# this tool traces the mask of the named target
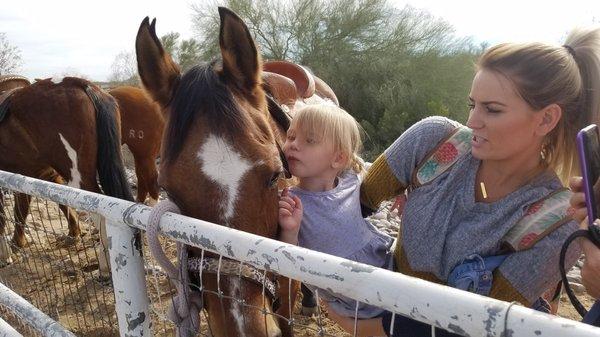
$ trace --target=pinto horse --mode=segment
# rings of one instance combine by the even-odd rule
[[[268,110],[271,105],[262,85],[262,61],[247,27],[236,14],[225,8],[219,8],[221,60],[193,67],[183,75],[156,35],[154,20],[151,24],[147,18],[141,23],[136,40],[136,51],[139,74],[145,89],[160,106],[168,120],[162,144],[159,183],[185,215],[275,239],[278,231],[278,185],[286,168],[277,144],[283,142],[286,118],[281,116],[276,103],[272,104],[276,111]],[[204,272],[202,277],[204,289],[223,292],[223,299],[204,291],[204,307],[208,314],[209,326],[214,336],[290,336],[292,332],[286,320],[279,325],[273,314],[272,299],[264,298],[261,285],[237,276],[221,275],[219,287],[217,275]],[[287,294],[288,286],[282,286],[279,296],[281,300],[277,314],[290,318],[288,299],[293,302],[298,287],[295,281],[291,293]],[[228,298],[244,298],[246,306]],[[190,249],[190,255],[200,256],[198,250]],[[287,285],[287,280],[279,284]]]
[[[148,195],[155,202],[159,197],[158,176],[156,160],[159,154],[162,136],[165,124],[165,120],[158,106],[146,94],[142,89],[129,86],[119,86],[108,91],[118,102],[121,118],[121,125],[122,143],[126,145],[133,154],[137,179],[137,201],[143,203]]]
[[[14,93],[18,89],[26,87],[31,84],[27,78],[17,75],[5,75],[0,77],[0,105]],[[15,193],[14,208],[15,220],[17,224],[23,224],[27,215],[28,206],[30,202],[30,197],[20,193]],[[76,219],[76,214],[64,205],[60,205],[60,209],[65,215],[68,221],[69,227],[69,236],[74,237],[79,235],[80,231]],[[64,181],[54,170],[48,169],[40,173],[38,178],[56,183],[63,184]],[[24,235],[22,235],[22,226],[17,225],[17,229],[13,238],[13,242],[19,247],[23,247],[26,244]],[[11,256],[8,252],[8,247],[5,243],[3,238],[0,238],[0,265],[9,262],[3,256]],[[4,229],[5,214],[3,206],[3,195],[0,194],[0,228]],[[6,104],[4,113],[8,112],[8,105]],[[0,117],[0,121],[4,118]]]
[[[120,149],[119,113],[115,99],[87,80],[67,76],[61,83],[56,84],[49,80],[42,80],[13,92],[10,96],[0,104],[0,111],[8,112],[0,123],[0,169],[29,176],[66,184],[73,187],[99,193],[101,190],[96,177],[98,176],[102,190],[107,195],[127,200],[133,200],[125,175]],[[29,212],[30,196],[18,194],[15,202],[17,222],[12,242],[20,248],[26,245],[23,224],[23,220]],[[69,220],[69,235],[74,236],[79,235],[79,228],[76,221]],[[4,217],[0,222],[0,240],[4,239],[5,229]],[[5,256],[0,256],[0,263],[9,259]],[[65,206],[63,212],[69,212]]]

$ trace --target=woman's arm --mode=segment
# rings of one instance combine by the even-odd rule
[[[384,154],[381,154],[371,166],[361,185],[361,204],[371,210],[374,211],[378,209],[381,202],[389,199],[404,192],[406,187],[404,183],[400,182],[393,173]]]

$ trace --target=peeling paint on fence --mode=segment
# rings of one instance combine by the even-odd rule
[[[167,213],[161,219],[159,226],[161,233],[174,240],[232,258],[261,269],[267,268],[282,275],[325,289],[334,289],[336,293],[407,316],[414,315],[416,319],[467,336],[539,336],[600,337],[600,329],[577,322],[537,312],[530,309],[406,276],[401,274],[365,265],[254,235],[188,217]],[[112,229],[124,230],[123,223],[144,230],[150,213],[148,207],[121,200],[0,171],[0,185],[21,192],[52,199],[57,202],[103,215]],[[136,313],[145,311],[130,307],[142,305],[132,294],[136,294],[136,287],[145,289],[142,267],[128,259],[128,263],[117,272],[129,277],[127,281],[114,281],[121,335],[142,336],[128,331],[128,321],[120,311],[126,310],[127,314],[137,318]],[[112,249],[131,244],[129,239],[115,242],[116,233],[109,233],[112,237]],[[138,277],[142,281],[142,286],[130,277]],[[135,251],[130,248],[128,255]],[[136,267],[141,275],[136,275]],[[148,318],[140,326],[148,323]],[[117,267],[112,266],[114,274]]]
[[[75,337],[75,335],[66,329],[60,324],[42,312],[3,284],[0,282],[0,302],[1,306],[11,308],[12,311],[29,326],[33,328],[44,336],[49,337]]]

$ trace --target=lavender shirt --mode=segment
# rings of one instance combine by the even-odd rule
[[[299,233],[299,245],[303,247],[355,261],[387,269],[392,270],[393,257],[390,247],[394,239],[379,231],[362,217],[360,205],[360,191],[361,177],[352,171],[345,171],[338,179],[338,184],[334,189],[322,192],[314,192],[303,190],[297,187],[291,188],[292,193],[301,199],[304,210],[303,217]],[[320,289],[319,296],[330,302],[330,306],[341,315],[354,316],[357,302],[343,296]],[[384,310],[361,303],[358,312],[358,318],[368,318],[376,316]]]

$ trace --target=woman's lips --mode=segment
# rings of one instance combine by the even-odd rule
[[[472,146],[476,147],[481,146],[484,142],[488,141],[486,139],[480,136],[474,135],[473,134],[472,141]]]

